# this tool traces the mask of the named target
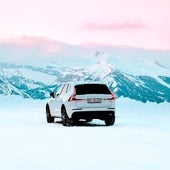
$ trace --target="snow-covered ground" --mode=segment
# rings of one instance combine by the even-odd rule
[[[49,170],[53,169],[64,170],[81,170],[85,169],[92,170],[96,169],[99,170],[155,170],[169,170],[170,168],[170,112],[170,104],[168,103],[157,104],[153,103],[147,103],[145,104],[131,100],[121,98],[117,100],[116,122],[114,126],[106,127],[102,121],[95,120],[89,124],[80,124],[79,126],[69,127],[63,127],[61,123],[57,122],[52,124],[47,124],[45,117],[45,101],[41,100],[36,100],[24,99],[14,96],[0,96],[0,170]]]

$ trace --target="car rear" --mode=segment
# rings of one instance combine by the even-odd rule
[[[107,86],[108,85],[97,83],[89,83],[87,84],[78,84],[74,86],[73,94],[70,96],[69,101],[74,103],[73,106],[74,106],[72,109],[72,119],[76,121],[83,119],[87,120],[98,119],[105,120],[106,125],[110,125],[114,124],[115,114],[115,95],[113,94],[112,93]]]

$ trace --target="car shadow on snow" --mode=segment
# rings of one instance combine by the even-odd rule
[[[92,122],[81,121],[77,122],[75,126],[80,126],[93,127],[101,126],[105,126],[105,124],[101,124],[93,122]]]
[[[97,123],[93,121],[92,122],[80,121],[79,121],[75,124],[70,126],[72,126],[72,127],[76,126],[80,127],[84,126],[85,127],[94,127],[107,126],[105,124]],[[62,121],[56,121],[53,123],[60,124],[62,125]]]

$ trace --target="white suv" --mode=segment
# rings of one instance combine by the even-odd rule
[[[87,121],[92,121],[93,119],[97,119],[104,120],[106,125],[113,125],[115,121],[115,99],[116,99],[115,95],[111,92],[107,86],[107,85],[100,83],[73,83],[69,84],[63,84],[56,93],[52,92],[50,94],[53,98],[48,101],[46,105],[46,112],[47,122],[50,123],[54,122],[54,118],[61,118],[63,125],[66,126],[72,125],[79,121],[83,119]]]

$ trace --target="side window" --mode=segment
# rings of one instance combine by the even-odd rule
[[[64,85],[62,90],[60,94],[61,95],[65,94],[67,90],[68,85],[66,85],[68,84]]]
[[[56,95],[60,95],[63,88],[63,85],[59,85],[61,86],[57,89],[56,94]]]

